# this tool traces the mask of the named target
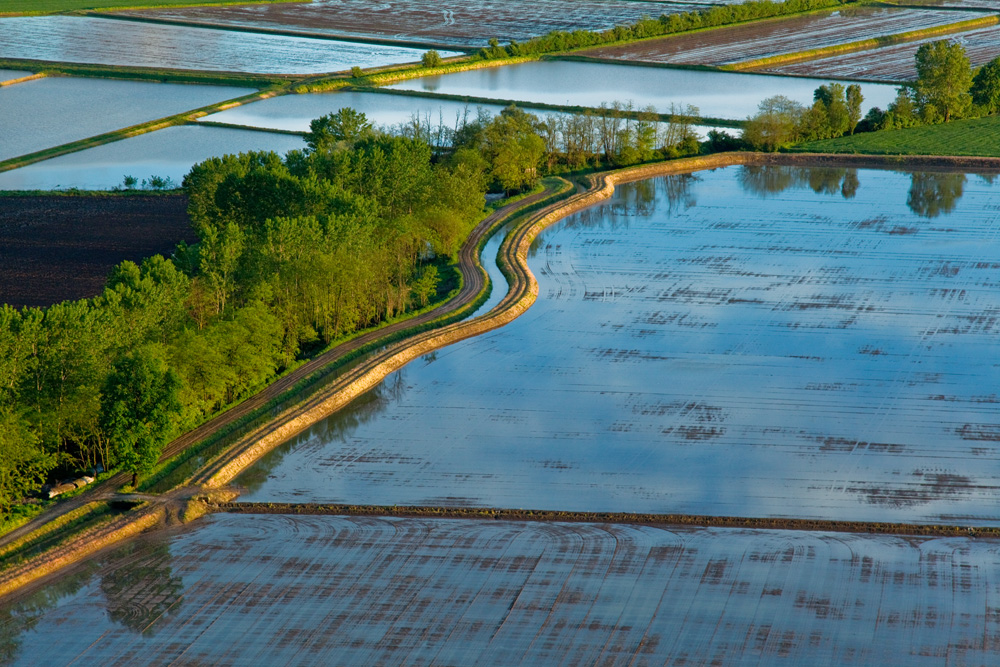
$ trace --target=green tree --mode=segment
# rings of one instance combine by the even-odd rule
[[[1000,56],[981,67],[975,75],[973,79],[970,91],[973,103],[980,107],[983,114],[990,115],[1000,112]]]
[[[432,49],[424,53],[421,58],[421,63],[423,67],[428,68],[437,67],[442,64],[442,59],[438,51]]]
[[[57,458],[43,449],[38,439],[23,419],[4,408],[0,410],[0,519],[5,519],[12,506],[16,504],[25,496],[40,489],[49,471],[56,465]]]
[[[924,119],[930,122],[939,118],[945,122],[962,117],[970,111],[972,98],[969,92],[972,83],[973,75],[971,65],[963,45],[945,40],[941,40],[921,45],[918,49],[915,58],[917,73],[917,80],[915,86],[917,104]]]
[[[155,465],[172,430],[173,419],[181,410],[179,399],[180,382],[176,374],[168,367],[161,349],[155,346],[144,346],[121,357],[113,367],[103,386],[101,399],[100,426],[110,445],[111,466],[133,472],[133,487],[141,474],[148,473]]]
[[[848,120],[848,131],[853,134],[862,117],[862,109],[863,97],[860,85],[856,84],[850,84],[846,90],[846,101]]]
[[[331,150],[339,144],[344,143],[352,143],[372,133],[373,128],[366,115],[350,107],[344,107],[337,111],[312,120],[310,124],[310,130],[305,137],[306,142],[311,150],[323,152]]]
[[[506,192],[516,191],[534,185],[539,177],[539,166],[544,155],[545,143],[535,130],[537,118],[516,107],[512,106],[505,109],[484,129],[481,149],[490,165],[490,172],[497,184]]]
[[[804,112],[803,107],[789,98],[779,95],[764,100],[759,104],[757,114],[749,118],[744,129],[743,138],[749,145],[759,150],[772,151],[795,142],[798,138],[798,131]]]

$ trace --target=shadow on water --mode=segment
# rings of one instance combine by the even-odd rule
[[[110,554],[103,564],[101,571],[100,589],[105,598],[108,617],[113,621],[134,632],[144,634],[152,634],[153,624],[166,615],[176,613],[181,607],[183,587],[182,577],[173,574],[168,535],[154,534],[145,540],[130,542]]]

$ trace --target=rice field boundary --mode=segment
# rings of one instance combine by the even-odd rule
[[[589,523],[657,526],[824,532],[932,537],[967,537],[1000,538],[1000,526],[966,526],[931,524],[916,524],[810,519],[612,512],[584,512],[504,508],[354,505],[310,503],[224,502],[212,507],[214,511],[233,514],[308,515],[454,519],[541,522]]]
[[[721,66],[719,69],[726,71],[735,71],[756,70],[771,67],[814,60],[835,55],[875,49],[901,44],[931,37],[969,31],[974,29],[992,26],[1000,23],[1000,16],[993,15],[951,23],[941,26],[930,27],[891,35],[813,49],[748,60]]]

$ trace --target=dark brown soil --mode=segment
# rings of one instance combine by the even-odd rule
[[[135,196],[16,196],[0,197],[0,302],[16,306],[40,306],[97,295],[103,287],[110,269],[126,259],[139,263],[145,258],[157,254],[169,255],[180,240],[193,242],[195,238],[186,213],[187,198],[182,195]]]

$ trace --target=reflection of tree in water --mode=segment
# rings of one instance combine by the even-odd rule
[[[758,166],[748,165],[741,168],[738,179],[743,190],[762,197],[782,192],[793,187],[808,187],[818,194],[835,195],[839,194],[846,199],[854,198],[860,185],[857,169],[849,168],[824,167],[774,166]]]
[[[346,442],[348,437],[360,426],[373,420],[391,405],[400,401],[407,387],[404,368],[392,374],[370,391],[362,395],[338,412],[316,423],[304,433],[292,438],[269,453],[239,476],[238,483],[250,492],[255,492],[265,483],[273,470],[279,467],[285,455],[295,449],[298,445],[317,439],[324,443],[335,442]]]
[[[90,579],[95,568],[90,564],[63,576],[26,597],[6,604],[0,607],[0,664],[9,664],[16,659],[22,648],[22,635],[35,627],[44,614],[56,606],[61,599],[77,593]]]
[[[950,213],[955,207],[963,194],[963,189],[966,182],[966,175],[962,173],[920,172],[912,172],[911,177],[911,185],[908,195],[907,204],[914,213],[924,218],[933,218],[943,213]]]
[[[110,619],[137,633],[149,632],[158,619],[177,610],[182,599],[183,583],[181,577],[172,574],[168,537],[155,534],[145,539],[131,542],[111,554],[102,566],[100,588],[106,599],[106,608]]]

